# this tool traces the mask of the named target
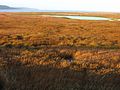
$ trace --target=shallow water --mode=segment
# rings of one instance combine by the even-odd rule
[[[29,9],[25,8],[27,9],[0,9],[0,12],[39,12],[39,10],[35,9]]]
[[[99,17],[94,17],[96,16],[92,17],[94,16],[65,16],[53,15],[47,15],[45,16],[55,17],[66,18],[73,19],[86,20],[109,20],[107,21],[112,20],[111,18]]]
[[[100,20],[113,21],[120,21],[120,19],[115,19],[103,17],[89,16],[75,16],[71,15],[73,16],[67,15],[43,15],[41,16],[45,16],[49,17],[47,16],[52,17],[65,18],[73,19],[86,20]],[[43,11],[45,10],[41,11],[43,10],[31,9],[0,9],[0,12],[46,12],[48,11]],[[52,12],[56,12],[54,11],[49,11]]]

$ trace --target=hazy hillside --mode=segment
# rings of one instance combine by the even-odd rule
[[[0,5],[0,12],[33,12],[40,11],[37,9],[30,8],[20,7],[12,7],[5,5]]]
[[[11,7],[4,5],[0,5],[0,9],[16,9],[18,8]]]

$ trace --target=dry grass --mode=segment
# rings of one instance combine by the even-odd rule
[[[31,46],[36,47],[42,45],[50,45],[69,46],[67,45],[73,46],[77,46],[94,47],[113,48],[119,48],[120,46],[120,29],[119,31],[120,26],[120,22],[118,21],[112,21],[114,22],[106,21],[93,21],[75,20],[65,19],[59,18],[45,17],[39,16],[42,15],[38,13],[36,16],[36,14],[26,15],[26,13],[19,14],[3,13],[4,14],[0,14],[1,19],[0,24],[0,39],[1,37],[0,44],[1,46],[5,46],[10,44],[12,46]],[[17,39],[20,37],[22,39]]]
[[[7,90],[119,90],[120,86],[120,45],[120,22],[116,21],[111,22],[107,21],[93,21],[75,20],[60,18],[45,17],[39,16],[45,13],[0,13],[0,90],[4,89]]]

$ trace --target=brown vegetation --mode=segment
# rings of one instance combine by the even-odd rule
[[[45,17],[39,16],[43,13],[0,13],[0,90],[4,89],[7,90],[119,90],[120,86],[120,45],[120,22],[116,21],[94,21],[74,20],[61,18]]]

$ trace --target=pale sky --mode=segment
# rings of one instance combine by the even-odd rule
[[[0,5],[7,5],[15,7],[25,7],[34,8],[42,10],[78,10],[82,11],[80,10],[85,11],[83,10],[90,11],[100,11],[115,12],[120,12],[120,0],[0,0]]]

